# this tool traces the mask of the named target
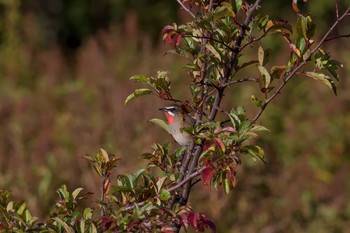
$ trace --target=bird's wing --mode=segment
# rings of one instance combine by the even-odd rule
[[[185,118],[185,126],[188,127],[189,127],[195,124],[196,122],[196,120],[190,116],[188,115],[186,115]]]

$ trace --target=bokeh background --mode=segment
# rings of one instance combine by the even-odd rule
[[[178,57],[164,54],[169,47],[162,42],[160,32],[164,25],[188,20],[188,16],[180,10],[175,0],[56,0],[34,1],[9,0],[0,2],[0,188],[10,189],[15,199],[24,199],[35,216],[46,217],[56,197],[55,190],[62,184],[67,184],[70,190],[81,187],[98,195],[99,191],[98,180],[90,166],[81,156],[87,154],[95,154],[102,148],[123,158],[116,173],[133,173],[145,164],[139,156],[154,142],[165,142],[172,139],[157,126],[151,124],[148,120],[162,115],[157,109],[167,104],[153,97],[138,99],[124,107],[124,99],[137,85],[127,79],[133,74],[155,75],[157,70],[170,70],[174,96],[181,98],[189,95],[186,85],[189,81],[183,68],[184,60]],[[268,162],[267,166],[246,159],[238,170],[238,187],[228,196],[216,190],[200,191],[208,188],[198,185],[190,203],[197,210],[203,211],[216,222],[219,232],[348,232],[350,228],[350,83],[348,77],[350,73],[350,39],[342,39],[334,43],[324,45],[343,65],[337,98],[322,84],[300,78],[291,81],[285,90],[268,108],[259,121],[272,131],[263,134],[258,143],[265,149]],[[318,39],[335,18],[334,0],[309,0],[308,4],[302,3],[302,10],[314,14]],[[251,117],[257,111],[249,101],[251,95],[257,91],[254,87],[243,84],[228,93],[225,106],[245,105]],[[281,17],[296,20],[289,1],[271,1],[265,1],[261,11],[275,17]],[[278,50],[273,60],[285,58],[289,55],[279,50],[284,41],[275,38],[263,42],[265,46]],[[350,33],[350,24],[348,19],[335,33]],[[350,2],[342,0],[339,5],[346,7]],[[251,56],[256,56],[253,47]]]

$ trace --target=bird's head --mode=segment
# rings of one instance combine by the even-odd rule
[[[176,104],[174,104],[172,105],[164,108],[160,108],[159,110],[164,111],[165,114],[169,124],[173,124],[177,118],[183,114],[183,111],[180,105]]]

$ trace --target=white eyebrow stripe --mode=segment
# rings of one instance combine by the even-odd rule
[[[170,116],[174,117],[174,113],[170,111],[167,111],[167,112]]]

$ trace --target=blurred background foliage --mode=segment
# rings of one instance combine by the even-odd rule
[[[100,147],[123,158],[116,173],[133,172],[144,164],[139,155],[149,149],[149,145],[158,141],[164,143],[171,138],[164,132],[147,121],[152,118],[162,116],[156,109],[167,104],[152,97],[137,100],[124,107],[124,99],[136,86],[127,79],[134,74],[154,75],[157,70],[169,70],[172,78],[174,97],[190,96],[186,86],[186,74],[183,68],[184,60],[171,55],[165,56],[167,46],[160,41],[160,32],[162,27],[175,21],[185,21],[189,17],[179,9],[175,0],[59,0],[35,1],[3,0],[0,5],[0,188],[10,189],[16,199],[24,199],[35,214],[43,217],[47,215],[55,197],[55,190],[65,182],[71,189],[80,187],[99,195],[98,179],[81,155],[97,153]],[[197,210],[202,210],[216,222],[220,232],[344,232],[349,229],[350,211],[350,160],[348,155],[350,148],[350,84],[348,79],[350,66],[349,57],[350,46],[348,39],[343,39],[326,45],[332,56],[344,63],[338,96],[334,97],[328,89],[319,83],[298,78],[291,82],[275,102],[270,105],[260,121],[272,131],[263,135],[260,140],[269,162],[267,166],[246,160],[239,169],[237,188],[228,196],[216,191],[197,192],[192,196],[191,203]],[[334,1],[324,0],[309,0],[309,3],[300,3],[303,10],[316,16],[314,20],[321,36],[334,19]],[[227,93],[226,106],[246,105],[248,113],[252,116],[256,110],[249,101],[251,95],[257,91],[254,87],[244,84]],[[281,1],[264,1],[262,11],[272,16],[296,20],[289,0]],[[274,38],[264,42],[264,47],[269,47],[279,51],[282,41]],[[350,23],[344,23],[338,32],[349,32]],[[273,60],[283,59],[288,53],[277,52]],[[257,56],[253,47],[249,56]],[[343,6],[350,1],[340,1]],[[199,184],[198,190],[204,188]]]

